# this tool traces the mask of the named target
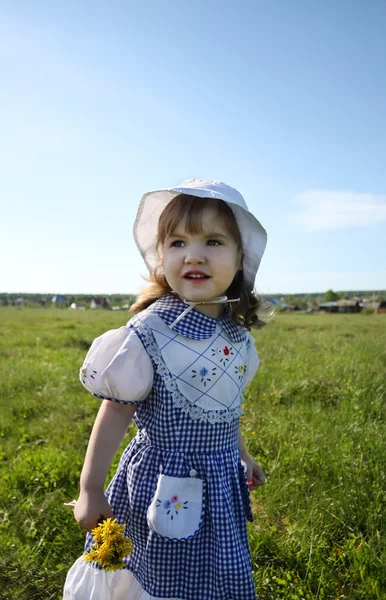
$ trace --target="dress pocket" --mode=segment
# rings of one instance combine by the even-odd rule
[[[156,491],[152,501],[147,511],[147,520],[149,528],[161,537],[174,541],[181,541],[189,539],[198,533],[203,521],[204,515],[204,481],[195,477],[188,477],[184,478],[167,476],[161,473],[158,478]]]

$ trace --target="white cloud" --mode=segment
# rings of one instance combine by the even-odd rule
[[[367,193],[363,194],[347,191],[325,190],[309,190],[298,195],[294,201],[298,208],[296,213],[292,215],[292,222],[302,225],[308,230],[314,231],[319,230],[338,229],[370,226],[386,221],[386,196]]]

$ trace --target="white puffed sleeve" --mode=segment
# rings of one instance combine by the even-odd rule
[[[85,388],[98,397],[123,403],[138,403],[147,397],[153,384],[154,372],[152,363],[138,336],[133,329],[128,326],[124,326],[118,329],[108,331],[94,340],[87,354],[83,365],[80,370],[80,379]]]
[[[260,364],[260,360],[255,347],[254,343],[254,339],[252,335],[248,333],[248,339],[247,344],[248,348],[247,359],[247,366],[246,373],[244,378],[243,387],[243,391],[253,379],[255,375]]]

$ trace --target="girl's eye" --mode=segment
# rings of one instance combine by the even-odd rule
[[[172,248],[173,247],[183,247],[184,242],[181,240],[176,240],[171,243]]]
[[[212,246],[222,245],[216,240],[208,240],[207,243],[207,245]]]

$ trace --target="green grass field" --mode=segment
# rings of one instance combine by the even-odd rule
[[[364,315],[294,315],[279,315],[264,329],[256,333],[256,345],[261,358],[261,367],[245,398],[245,413],[242,423],[249,452],[262,464],[268,484],[252,493],[255,519],[249,528],[257,594],[262,600],[335,599],[369,600],[386,598],[386,537],[385,532],[386,496],[386,316]],[[59,600],[67,569],[82,551],[84,535],[63,503],[76,497],[80,472],[88,439],[99,401],[85,392],[78,381],[78,370],[92,339],[107,329],[121,326],[127,320],[124,312],[101,312],[2,308],[0,314],[1,394],[0,411],[0,598],[10,600]],[[125,445],[136,431],[133,425],[125,440]],[[117,466],[118,455],[110,472]]]

